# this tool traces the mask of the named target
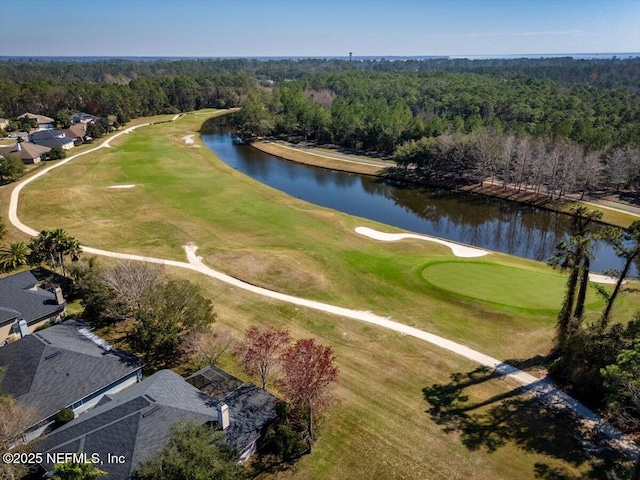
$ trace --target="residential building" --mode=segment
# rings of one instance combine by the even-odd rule
[[[60,278],[54,273],[42,268],[38,268],[11,275],[0,279],[0,345],[6,341],[18,340],[21,336],[20,321],[24,322],[23,326],[30,333],[44,324],[61,321],[64,317],[66,304],[59,283]]]
[[[50,147],[39,145],[29,142],[17,142],[16,144],[8,146],[0,146],[0,155],[4,152],[16,155],[22,160],[23,164],[33,164],[38,163],[46,159],[46,155],[51,149]]]
[[[108,473],[108,478],[131,479],[140,465],[162,449],[169,441],[172,426],[179,422],[195,422],[199,424],[216,425],[224,431],[228,442],[237,449],[239,461],[246,460],[255,449],[262,432],[275,418],[276,397],[254,385],[244,383],[223,371],[212,366],[202,370],[186,380],[170,370],[159,371],[118,395],[106,395],[97,407],[36,442],[33,446],[34,451],[44,454],[70,452],[84,453],[88,455],[97,454],[103,461],[109,454],[122,456],[124,463],[104,463],[99,467]],[[189,381],[212,387],[213,397],[191,385]],[[52,463],[46,463],[46,455],[43,468],[50,472],[53,468]]]
[[[43,130],[32,133],[30,136],[31,141],[35,144],[51,148],[56,147],[60,147],[64,150],[68,150],[74,147],[74,139],[66,138],[64,133],[60,131],[51,129],[52,130]]]
[[[74,141],[74,145],[78,146],[83,143],[86,136],[87,135],[86,130],[86,123],[77,123],[66,129],[61,132],[65,135],[65,138],[68,138]]]
[[[4,131],[8,127],[9,123],[8,119],[2,118],[0,118],[0,131]]]
[[[28,112],[16,117],[19,119],[35,119],[38,125],[38,130],[45,130],[54,128],[55,120],[47,116],[34,114]]]
[[[25,440],[29,441],[37,437],[52,427],[57,413],[62,409],[71,408],[77,415],[96,405],[105,395],[114,394],[141,380],[141,364],[136,358],[114,348],[102,339],[91,332],[89,327],[81,321],[69,320],[28,335],[17,341],[0,348],[0,366],[4,372],[0,375],[0,389],[3,394],[12,396],[20,403],[33,409],[36,417],[33,423],[24,433]]]
[[[89,114],[82,112],[78,112],[71,115],[70,117],[72,124],[76,124],[80,123],[84,124],[95,123],[99,118],[99,117]]]

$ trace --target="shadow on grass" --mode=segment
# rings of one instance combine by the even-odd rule
[[[508,444],[515,445],[524,452],[544,455],[553,460],[549,464],[541,462],[535,464],[534,471],[535,478],[550,480],[561,480],[627,478],[628,470],[619,453],[611,450],[608,443],[587,428],[572,414],[555,406],[544,403],[525,388],[516,388],[478,402],[470,401],[470,388],[499,377],[492,368],[480,367],[470,372],[452,374],[448,384],[435,384],[422,390],[424,399],[432,406],[426,411],[445,432],[459,434],[462,444],[471,451],[483,450],[492,453]],[[535,368],[538,361],[512,362],[508,363]]]

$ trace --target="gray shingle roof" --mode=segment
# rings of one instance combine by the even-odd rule
[[[229,406],[230,425],[226,431],[227,441],[241,452],[261,435],[261,430],[275,419],[276,415],[275,407],[279,400],[268,392],[250,383],[244,383],[235,377],[213,365],[210,365],[191,375],[186,381],[196,386],[210,397],[216,405],[222,401]]]
[[[110,385],[140,369],[141,365],[138,360],[120,351],[108,350],[96,343],[83,332],[88,327],[84,323],[72,320],[46,329],[0,348],[0,365],[4,371],[0,378],[0,388],[4,394],[12,395],[19,401],[36,409],[38,421],[49,418],[60,410]]]
[[[61,147],[70,143],[73,143],[73,139],[68,138],[64,137],[64,133],[56,130],[41,130],[31,134],[31,141],[35,144],[43,146],[52,147],[59,146]]]
[[[146,460],[161,449],[168,442],[173,424],[177,422],[197,422],[203,424],[216,421],[217,417],[215,405],[209,398],[187,383],[177,374],[169,370],[162,370],[117,395],[109,397],[110,401],[103,402],[95,408],[35,443],[33,447],[35,451],[44,453],[55,452],[74,452],[72,445],[80,441],[83,446],[82,451],[89,454],[98,453],[101,459],[106,459],[108,453],[125,456],[126,464],[104,464],[99,467],[108,472],[109,478],[126,479]],[[45,465],[48,469],[53,466]]]
[[[0,325],[13,321],[17,317],[12,317],[9,312],[11,310],[19,313],[18,319],[22,318],[29,324],[45,318],[52,317],[58,314],[64,310],[64,305],[57,305],[55,295],[51,292],[38,287],[38,279],[34,275],[34,271],[26,271],[0,279],[0,306],[3,310],[0,313]]]
[[[206,395],[190,384],[177,374],[169,370],[162,370],[117,395],[105,397],[95,408],[36,442],[33,447],[36,452],[46,453],[83,451],[88,454],[98,453],[103,460],[110,453],[125,456],[126,464],[104,464],[99,467],[108,472],[110,478],[125,479],[130,477],[141,464],[164,447],[170,438],[172,425],[178,422],[217,423],[217,400]],[[244,384],[234,377],[220,371],[241,385],[224,394],[223,398],[229,407],[231,423],[226,431],[227,441],[241,451],[258,437],[263,427],[275,418],[276,397],[252,384]]]

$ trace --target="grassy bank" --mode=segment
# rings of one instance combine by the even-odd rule
[[[317,149],[313,151],[308,151],[290,147],[271,142],[262,141],[258,141],[250,144],[255,148],[268,154],[299,163],[339,171],[375,176],[382,176],[385,167],[368,163],[364,160],[354,156],[352,160],[338,159],[322,152]]]
[[[390,232],[396,229],[303,202],[256,182],[224,164],[196,138],[193,145],[183,139],[199,129],[206,116],[200,112],[166,124],[147,126],[114,140],[112,147],[83,156],[25,188],[19,210],[22,221],[36,229],[63,228],[87,245],[116,251],[183,260],[182,244],[196,243],[207,265],[251,283],[292,294],[380,314],[460,342],[502,359],[528,359],[548,351],[555,321],[554,304],[560,304],[564,279],[543,264],[496,253],[480,259],[456,259],[445,246],[412,240],[384,244],[355,234],[354,228],[361,225]],[[527,479],[541,466],[574,474],[589,468],[573,439],[571,430],[557,431],[555,416],[540,415],[540,406],[515,391],[506,403],[504,399],[514,386],[475,371],[476,365],[417,340],[364,324],[255,296],[190,272],[174,271],[175,275],[187,277],[201,284],[216,306],[220,323],[240,334],[247,326],[264,323],[290,328],[296,337],[313,335],[335,348],[341,372],[340,395],[342,403],[328,414],[316,453],[302,460],[294,472],[274,474],[279,478],[430,478]],[[430,411],[422,389],[453,382],[451,387],[470,409],[467,424]],[[626,296],[615,313],[619,319],[628,319],[640,296]],[[596,319],[602,303],[593,290],[589,293],[588,318]],[[541,436],[534,428],[546,428],[553,450],[533,440]],[[127,189],[111,189],[116,185],[136,185]],[[501,408],[516,409],[507,416]]]

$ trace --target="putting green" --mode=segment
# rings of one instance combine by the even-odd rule
[[[491,263],[462,261],[446,261],[429,264],[422,273],[423,278],[433,286],[460,296],[510,307],[529,310],[547,310],[554,311],[558,309],[562,302],[566,283],[566,277],[556,273],[518,268]],[[588,297],[588,303],[593,304],[598,302],[591,291]]]

